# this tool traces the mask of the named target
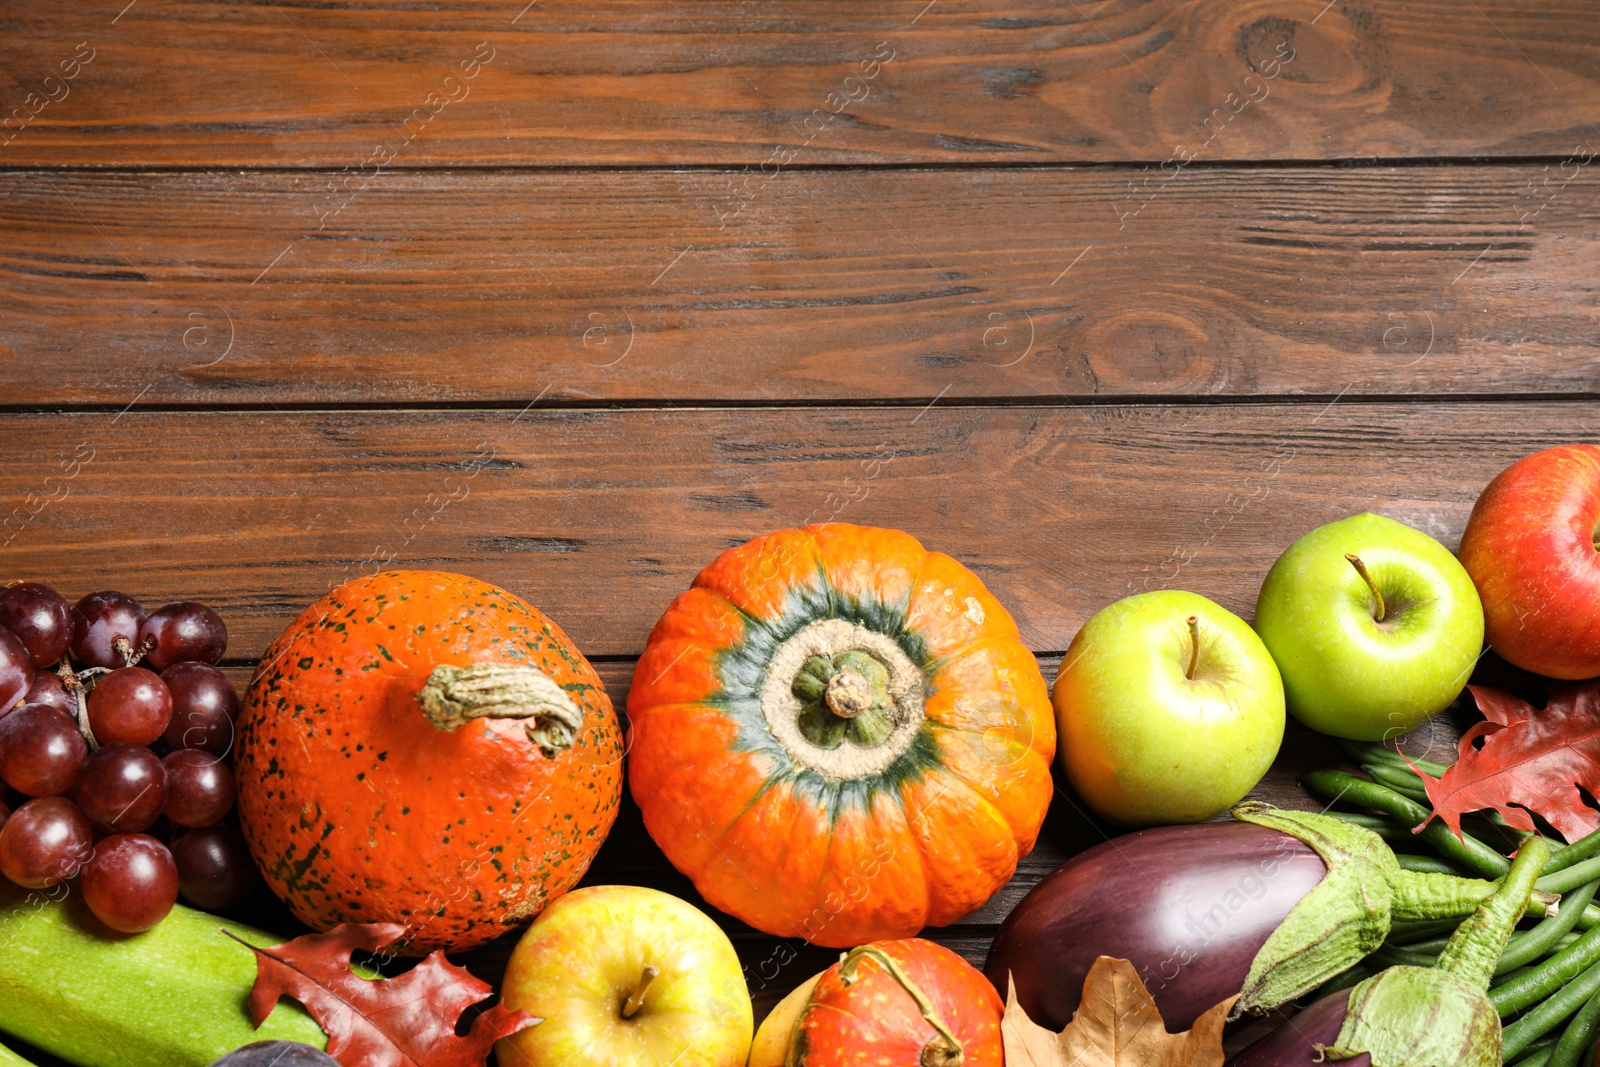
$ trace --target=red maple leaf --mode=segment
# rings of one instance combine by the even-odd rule
[[[1497,810],[1511,826],[1528,831],[1536,829],[1529,812],[1540,814],[1570,842],[1600,827],[1600,812],[1586,805],[1580,789],[1600,797],[1600,681],[1554,688],[1546,707],[1541,711],[1509,694],[1479,686],[1468,686],[1486,720],[1471,727],[1459,741],[1459,759],[1437,780],[1419,771],[1435,814],[1460,837],[1462,813],[1487,809]]]
[[[465,1009],[492,994],[492,988],[446,960],[438,950],[404,975],[376,981],[365,980],[349,969],[353,950],[373,952],[397,941],[407,930],[402,924],[342,924],[328,933],[303,936],[269,950],[248,945],[257,956],[258,972],[246,1005],[258,1028],[284,995],[299,1001],[329,1036],[328,1053],[347,1067],[481,1067],[496,1041],[542,1021],[530,1014],[495,1005],[475,1019],[466,1037],[457,1036],[455,1026]]]

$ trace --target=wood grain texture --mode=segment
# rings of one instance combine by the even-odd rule
[[[1024,640],[1036,651],[1062,650],[1088,614],[1133,591],[1174,586],[1194,589],[1245,615],[1272,560],[1300,532],[1358,511],[1376,509],[1455,545],[1474,499],[1493,474],[1534,449],[1600,436],[1600,404],[1589,402],[1336,404],[836,409],[347,413],[337,412],[24,415],[0,416],[0,559],[6,577],[48,579],[74,598],[110,582],[147,602],[196,597],[220,609],[233,629],[229,656],[252,658],[299,612],[339,581],[395,565],[458,570],[506,587],[542,607],[589,656],[636,656],[659,613],[724,548],[777,528],[831,519],[901,528],[970,565],[1017,618]]]
[[[716,213],[726,173],[390,174],[329,200],[325,178],[291,174],[0,173],[0,405],[438,403],[796,401],[987,397],[1600,394],[1600,333],[1593,265],[1600,253],[1596,166],[1557,166],[1159,171],[1093,170],[811,172],[780,175],[725,226]]]
[[[1206,160],[1563,154],[1596,132],[1587,119],[1600,103],[1600,35],[1587,0],[1409,0],[1161,0],[1084,3],[910,0],[840,7],[825,0],[749,6],[715,0],[481,1],[449,5],[96,1],[81,5],[11,4],[5,12],[0,102],[11,117],[0,162],[22,165],[359,165],[375,155],[406,166],[628,163],[818,163],[1166,160],[1182,145]],[[63,83],[61,65],[83,44],[90,59]]]

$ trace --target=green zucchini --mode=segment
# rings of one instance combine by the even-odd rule
[[[113,935],[90,916],[75,891],[59,902],[6,885],[0,892],[0,1029],[80,1067],[204,1067],[220,1056],[254,1040],[283,1039],[326,1048],[327,1036],[297,1003],[282,1001],[258,1031],[252,1025],[244,1003],[257,974],[254,954],[220,932],[224,927],[248,942],[264,947],[280,944],[283,938],[178,905],[161,925],[143,935]]]

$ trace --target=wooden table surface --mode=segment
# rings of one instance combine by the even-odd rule
[[[1150,588],[1188,587],[1248,617],[1264,570],[1295,535],[1349,513],[1375,509],[1455,545],[1476,493],[1505,464],[1543,446],[1599,437],[1600,31],[1593,0],[925,0],[759,4],[695,0],[372,2],[94,0],[68,5],[15,0],[0,10],[0,546],[5,578],[48,579],[72,597],[110,585],[152,603],[195,597],[222,611],[240,684],[265,644],[306,605],[343,579],[391,565],[458,570],[508,587],[550,613],[597,664],[620,710],[644,636],[671,598],[720,550],[776,528],[829,519],[902,528],[973,567],[1014,615],[1049,677],[1083,619],[1113,599]],[[1046,870],[1104,834],[1061,789],[1038,850],[986,908],[933,936],[980,962],[999,919]],[[728,922],[761,1010],[831,957]],[[589,876],[695,894],[652,845],[630,804]],[[1294,729],[1263,794],[1296,803],[1294,772],[1331,759],[1325,742]],[[492,980],[510,948],[504,942],[466,957]],[[250,915],[287,934],[294,924],[269,900]]]

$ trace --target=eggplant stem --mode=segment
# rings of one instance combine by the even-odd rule
[[[1549,844],[1541,837],[1535,836],[1525,840],[1509,872],[1494,894],[1482,903],[1454,934],[1439,957],[1438,968],[1478,988],[1487,989],[1499,958],[1513,930],[1527,909],[1535,882],[1550,856]]]
[[[1391,915],[1395,920],[1406,921],[1437,919],[1471,915],[1499,889],[1499,884],[1491,881],[1448,874],[1409,870],[1402,867],[1391,876],[1392,892]]]

